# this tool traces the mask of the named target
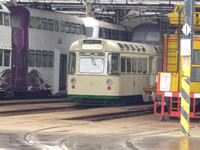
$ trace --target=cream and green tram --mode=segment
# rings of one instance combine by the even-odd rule
[[[85,39],[74,42],[71,46],[70,49],[69,65],[68,86],[68,96],[71,100],[73,102],[81,104],[111,104],[120,102],[124,102],[129,104],[134,103],[139,100],[144,101],[149,101],[149,97],[144,90],[144,87],[153,87],[156,78],[155,77],[157,73],[159,64],[159,56],[156,48],[145,44],[129,42],[101,39]]]

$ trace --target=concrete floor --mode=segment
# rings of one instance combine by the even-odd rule
[[[113,112],[124,111],[132,109],[137,106],[129,106],[127,107],[111,107],[87,109],[68,111],[45,113],[11,116],[0,117],[0,150],[66,150],[126,150],[130,149],[147,150],[161,150],[165,149],[174,150],[193,150],[200,149],[199,147],[200,127],[199,120],[191,120],[190,126],[191,128],[190,132],[191,136],[188,138],[180,138],[180,120],[171,120],[167,118],[165,122],[159,122],[159,117],[153,114],[149,115],[108,120],[95,122],[96,121],[76,120],[66,120],[69,118],[79,116],[84,116],[108,112],[108,113]]]

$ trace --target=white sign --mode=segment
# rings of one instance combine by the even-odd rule
[[[191,56],[191,39],[181,39],[181,56]]]
[[[186,36],[189,35],[190,31],[191,33],[191,28],[186,22],[182,29],[183,32]]]
[[[171,73],[161,73],[160,76],[160,91],[170,91],[171,81]]]

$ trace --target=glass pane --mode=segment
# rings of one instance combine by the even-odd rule
[[[48,23],[49,31],[54,31],[54,21],[52,19],[48,19]]]
[[[132,61],[132,72],[135,73],[137,72],[137,58],[133,58]]]
[[[20,27],[21,25],[21,16],[11,16],[11,26],[14,27]]]
[[[2,66],[3,56],[3,50],[0,50],[0,66]]]
[[[4,66],[10,66],[10,51],[5,50],[4,53]]]
[[[135,32],[133,36],[133,41],[145,41],[145,32]]]
[[[65,26],[63,21],[61,21],[60,24],[60,32],[64,32],[65,30]]]
[[[81,25],[80,24],[76,24],[76,34],[80,35],[81,33]]]
[[[102,74],[104,71],[104,59],[100,58],[81,58],[80,61],[80,65],[79,72],[82,73],[93,73]]]
[[[125,72],[126,70],[126,61],[125,63],[126,60],[127,59],[122,57],[121,60],[121,72]]]
[[[119,74],[119,54],[108,54],[108,74]]]
[[[138,73],[142,73],[142,58],[138,58]]]
[[[147,58],[143,58],[143,73],[145,73],[146,75],[147,71]]]
[[[42,18],[42,28],[43,30],[47,30],[47,19],[46,18]]]
[[[74,53],[70,53],[69,56],[69,72],[70,74],[74,74],[75,73],[76,59],[76,54]]]
[[[156,41],[154,42],[159,41],[160,41],[160,33],[158,32],[148,32],[147,37],[147,41]]]
[[[52,68],[54,67],[54,52],[49,52],[49,67]]]
[[[55,20],[55,31],[58,32],[59,32],[59,21],[57,20]]]
[[[192,57],[192,64],[200,64],[200,50],[193,50]]]
[[[28,63],[29,67],[34,67],[35,65],[35,51],[34,50],[30,50],[29,52]]]
[[[36,29],[41,29],[41,27],[42,21],[40,17],[36,17],[35,20],[36,25]]]
[[[47,67],[48,57],[48,52],[46,51],[42,51],[42,67]]]
[[[0,12],[0,25],[3,25],[3,14],[4,13]]]
[[[70,33],[70,23],[69,22],[65,22],[65,33]]]
[[[36,53],[36,67],[41,67],[41,51],[37,50]]]
[[[73,34],[75,34],[75,23],[71,23],[70,27],[72,35]]]
[[[32,15],[30,18],[29,24],[29,28],[35,28],[35,19]]]
[[[127,72],[131,72],[131,59],[129,58],[127,58]]]
[[[10,24],[9,22],[10,18],[9,20],[10,16],[8,13],[4,13],[4,24],[5,26],[9,26]]]
[[[191,82],[200,82],[200,68],[198,67],[192,67],[191,72]]]
[[[86,29],[84,25],[80,25],[82,26],[82,35],[86,35]]]

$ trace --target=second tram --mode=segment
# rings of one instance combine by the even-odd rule
[[[68,79],[68,97],[73,99],[73,102],[80,104],[109,104],[120,103],[133,104],[138,101],[142,102],[142,100],[145,102],[152,100],[152,98],[150,98],[153,94],[145,92],[144,89],[146,87],[153,88],[156,79],[156,75],[159,70],[160,62],[160,56],[156,48],[145,44],[121,41],[110,40],[100,39],[83,39],[85,40],[80,40],[73,43],[70,48],[69,72]]]

